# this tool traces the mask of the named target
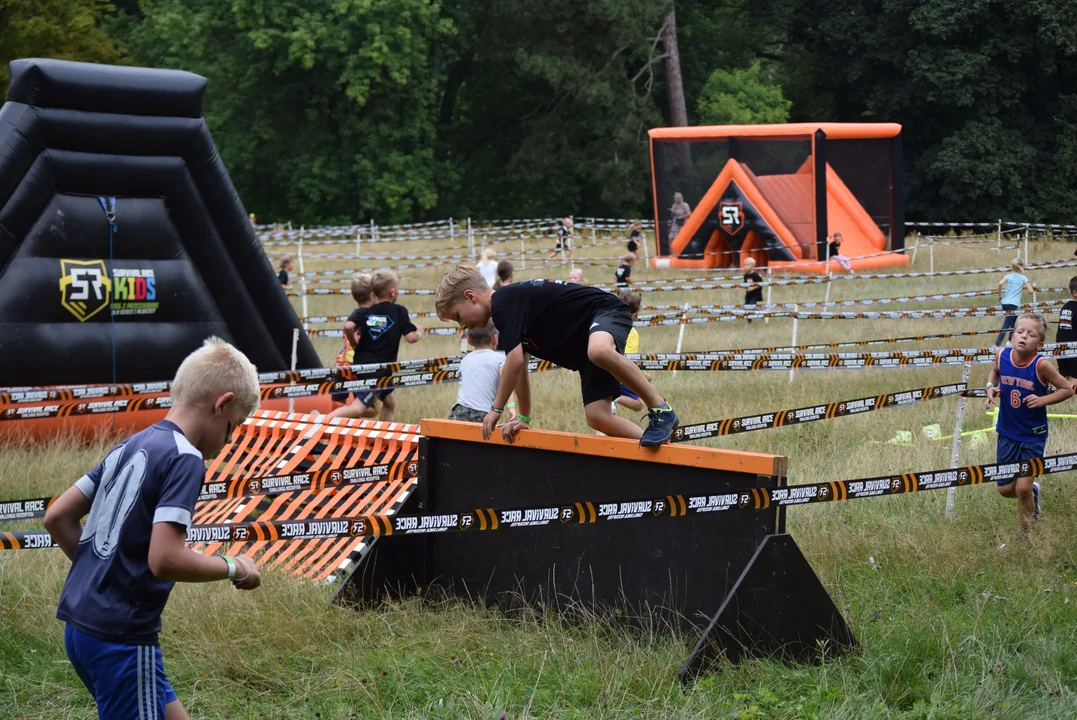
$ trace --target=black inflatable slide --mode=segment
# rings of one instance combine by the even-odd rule
[[[289,368],[294,329],[301,327],[256,237],[202,117],[206,78],[180,71],[111,66],[40,59],[11,61],[7,101],[0,109],[0,386],[169,380],[184,357],[211,335],[223,337],[238,346],[262,372]],[[321,366],[309,339],[301,330],[297,350],[298,368]]]

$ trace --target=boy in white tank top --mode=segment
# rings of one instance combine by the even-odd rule
[[[481,423],[490,411],[499,386],[501,369],[505,361],[505,354],[496,350],[498,339],[497,331],[491,319],[484,328],[467,330],[468,343],[475,349],[460,362],[460,385],[456,402],[450,410],[449,419],[467,422]],[[510,418],[515,416],[515,402],[510,402],[506,407]]]

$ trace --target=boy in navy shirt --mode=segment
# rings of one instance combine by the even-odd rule
[[[1074,395],[1070,385],[1049,360],[1038,352],[1046,336],[1047,324],[1040,315],[1027,313],[1017,319],[1011,339],[1012,346],[1000,350],[988,378],[986,407],[990,407],[995,397],[1001,395],[997,434],[997,464],[1009,464],[1044,456],[1048,432],[1047,407],[1065,400]],[[1040,486],[1030,476],[997,483],[1001,496],[1018,499],[1019,535],[1025,538],[1028,534],[1030,521],[1038,518],[1040,510]],[[1059,388],[1051,393],[1049,385]]]
[[[632,324],[631,312],[618,297],[597,288],[549,280],[529,280],[492,290],[475,268],[461,266],[441,279],[434,298],[437,312],[440,319],[454,321],[466,329],[485,327],[492,317],[500,335],[499,349],[507,353],[495,402],[483,422],[483,437],[488,440],[512,393],[516,391],[518,418],[502,427],[502,436],[511,441],[517,431],[529,427],[531,403],[527,355],[532,354],[579,373],[586,420],[590,428],[609,436],[639,439],[641,446],[657,446],[669,441],[677,422],[677,414],[645,379],[640,369],[623,355]],[[612,414],[612,400],[620,395],[622,384],[642,399],[648,408],[649,424],[645,431],[630,421]]]
[[[371,287],[376,300],[373,305],[359,308],[350,315],[344,327],[347,342],[354,348],[353,364],[371,364],[396,362],[401,338],[410,343],[416,343],[422,335],[422,329],[411,323],[408,310],[396,302],[399,290],[399,280],[396,274],[389,270],[377,270],[371,277]],[[393,388],[377,390],[361,390],[356,392],[351,403],[332,411],[328,417],[360,418],[379,398],[382,403],[380,419],[387,422],[394,422],[396,405]]]
[[[239,589],[257,589],[262,578],[251,558],[206,557],[186,547],[186,534],[205,475],[204,461],[216,455],[258,404],[259,388],[256,370],[243,354],[220,339],[212,338],[183,361],[171,386],[173,405],[165,419],[127,439],[48,507],[44,524],[73,563],[59,600],[57,618],[66,622],[65,647],[74,669],[94,698],[100,720],[147,718],[182,720],[188,717],[165,676],[160,645],[161,614],[175,582],[204,582],[228,579]]]

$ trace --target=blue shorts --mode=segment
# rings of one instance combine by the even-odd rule
[[[65,646],[67,654],[76,672],[93,697],[97,706],[99,720],[165,720],[165,705],[178,699],[164,673],[161,646],[145,646],[114,643],[96,638],[67,625],[65,631]]]
[[[628,397],[634,399],[639,399],[639,396],[622,384],[620,387],[620,395]]]
[[[1023,442],[1016,441],[999,434],[997,441],[996,463],[1001,464],[1015,463],[1044,456],[1047,435],[1033,441]],[[997,485],[1001,487],[1014,482],[1016,478],[997,481]]]
[[[365,389],[355,392],[354,397],[362,403],[365,407],[370,408],[374,406],[376,399],[384,400],[384,398],[393,393],[395,388],[388,388],[376,390]]]

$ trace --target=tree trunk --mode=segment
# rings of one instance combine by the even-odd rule
[[[675,14],[675,9],[672,9],[667,17],[663,34],[663,45],[667,56],[664,63],[670,120],[672,126],[687,126],[688,122],[679,55]]]

